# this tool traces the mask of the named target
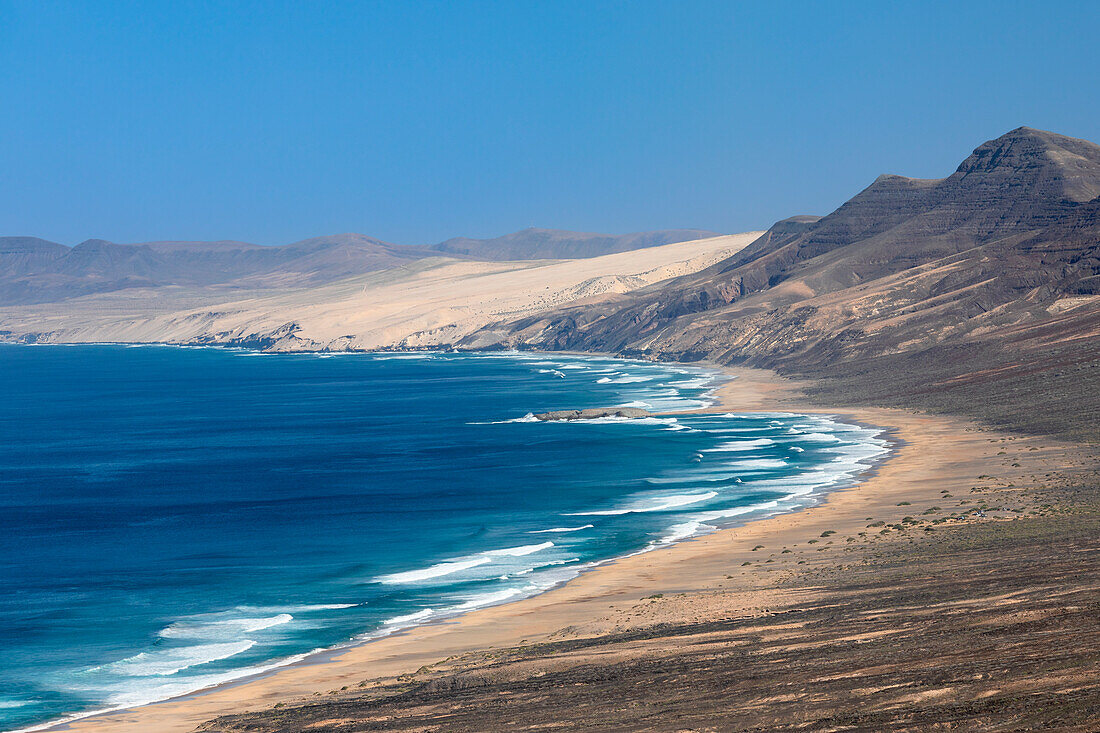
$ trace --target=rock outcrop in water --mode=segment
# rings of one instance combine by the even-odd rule
[[[610,417],[614,417],[635,419],[651,417],[652,413],[640,408],[626,407],[619,407],[615,408],[592,408],[580,410],[561,410],[535,414],[535,418],[541,421],[556,421],[587,420]]]

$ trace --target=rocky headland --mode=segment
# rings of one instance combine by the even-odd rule
[[[535,418],[541,421],[564,421],[589,420],[603,418],[618,418],[637,419],[650,417],[654,415],[645,409],[630,407],[613,407],[611,408],[592,408],[577,410],[563,410],[551,411],[534,415]]]

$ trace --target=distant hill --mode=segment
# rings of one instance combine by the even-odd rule
[[[797,217],[780,222],[741,252],[702,271],[593,305],[581,305],[500,325],[496,333],[502,343],[536,348],[608,351],[626,354],[763,366],[823,380],[818,388],[835,400],[914,405],[978,415],[1009,426],[1045,430],[1054,411],[1072,411],[1085,431],[1100,438],[1100,308],[1100,145],[1023,126],[980,146],[948,178],[927,180],[885,174],[827,217]]]
[[[46,302],[135,287],[233,285],[244,287],[310,286],[357,274],[395,267],[424,257],[439,256],[437,252],[391,244],[359,234],[342,234],[309,239],[283,246],[269,247],[234,241],[200,242],[159,242],[119,244],[97,239],[87,240],[72,248],[32,237],[0,237],[0,305]]]
[[[434,247],[413,247],[392,244],[360,234],[341,234],[313,238],[282,246],[265,246],[235,241],[161,241],[122,245],[94,238],[72,247],[32,237],[0,237],[0,306],[51,302],[92,294],[142,287],[195,286],[225,286],[248,288],[309,287],[363,274],[399,267],[427,257],[450,257],[485,260],[565,259],[594,256],[714,236],[699,230],[676,230],[615,236],[586,234],[552,230],[527,230],[491,240],[450,240]]]
[[[614,235],[585,233],[551,229],[528,228],[518,232],[490,239],[453,238],[433,246],[433,250],[487,260],[569,259],[594,257],[644,248],[720,236],[715,232],[692,229],[667,230]]]

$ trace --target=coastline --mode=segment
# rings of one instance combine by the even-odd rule
[[[941,497],[939,492],[971,482],[993,457],[989,432],[979,432],[963,421],[884,409],[830,409],[807,403],[799,397],[799,384],[760,369],[723,369],[734,378],[714,390],[715,405],[705,411],[782,411],[836,415],[847,421],[868,424],[888,430],[895,448],[888,458],[863,474],[854,486],[829,491],[817,503],[794,511],[760,518],[661,548],[603,563],[562,585],[526,599],[470,612],[461,616],[313,655],[304,660],[183,697],[134,708],[99,714],[55,725],[43,730],[120,731],[188,731],[218,715],[265,709],[279,702],[304,701],[326,691],[360,685],[365,680],[393,677],[458,656],[554,638],[581,637],[621,629],[627,616],[630,624],[662,622],[660,609],[647,607],[638,617],[636,607],[643,598],[685,593],[701,599],[695,611],[704,619],[711,610],[703,597],[714,590],[737,591],[739,608],[721,611],[752,615],[784,601],[784,591],[767,587],[775,572],[788,573],[793,570],[782,562],[765,569],[761,553],[751,548],[764,544],[764,552],[789,546],[792,561],[811,566],[834,562],[838,553],[828,551],[832,541],[818,540],[822,547],[812,548],[808,542],[826,532],[851,535],[864,530],[869,516],[879,521],[899,521],[904,514],[918,513]]]

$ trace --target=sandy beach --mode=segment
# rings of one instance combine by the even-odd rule
[[[734,378],[718,390],[719,403],[712,410],[817,412],[884,427],[895,441],[895,452],[854,486],[829,493],[815,507],[756,520],[654,551],[607,563],[549,592],[513,603],[479,610],[449,621],[417,627],[395,635],[311,658],[298,664],[182,698],[78,720],[53,730],[181,733],[221,715],[254,711],[375,684],[429,667],[440,669],[493,649],[567,638],[582,638],[662,623],[752,617],[805,598],[806,591],[782,587],[782,580],[797,571],[849,563],[851,549],[883,541],[880,527],[924,514],[948,514],[960,502],[943,496],[965,497],[978,476],[1005,472],[1002,437],[959,420],[886,409],[835,410],[816,407],[800,396],[798,385],[764,370],[729,369]],[[1033,463],[1062,449],[1046,447],[1027,453]],[[1013,446],[1022,451],[1023,438]]]

